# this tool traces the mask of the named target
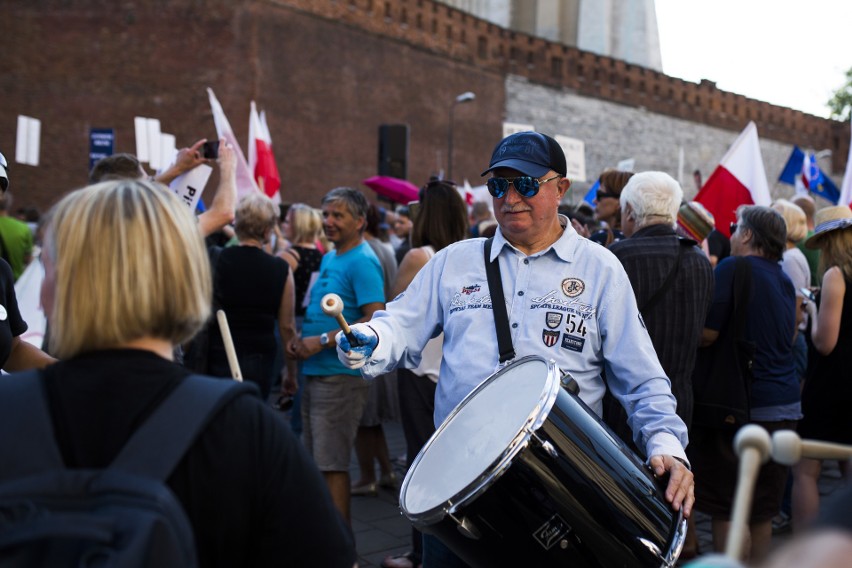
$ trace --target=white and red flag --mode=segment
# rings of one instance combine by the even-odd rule
[[[211,89],[207,88],[211,107],[218,136],[222,138],[232,146],[236,154],[237,160],[236,179],[237,177],[237,193],[238,199],[243,197],[250,192],[259,190],[253,176],[250,171],[243,153],[220,103]]]
[[[280,203],[280,196],[279,189],[281,185],[281,180],[272,150],[272,143],[264,111],[259,116],[254,100],[251,104],[249,126],[248,157],[248,167],[253,174],[259,188],[276,203]]]
[[[472,188],[467,178],[465,178],[464,181],[463,188],[459,190],[461,196],[464,200],[468,208],[472,208],[474,200],[474,196]]]
[[[717,230],[730,238],[729,224],[736,220],[736,210],[740,205],[751,204],[770,206],[771,200],[755,122],[749,123],[725,154],[717,167],[695,197],[714,217]]]

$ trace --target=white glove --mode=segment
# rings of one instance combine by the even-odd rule
[[[354,343],[350,342],[349,338],[342,332],[338,332],[335,338],[337,346],[337,354],[338,358],[343,365],[350,369],[358,369],[365,365],[369,360],[378,344],[379,339],[376,333],[369,325],[361,323],[352,325],[350,337],[354,338]]]

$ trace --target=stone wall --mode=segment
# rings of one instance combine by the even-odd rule
[[[539,131],[554,135],[564,135],[584,141],[588,182],[574,183],[573,200],[581,199],[599,173],[609,167],[614,167],[621,159],[635,158],[635,171],[660,170],[678,177],[680,147],[684,149],[683,186],[686,199],[693,197],[697,191],[693,182],[692,171],[699,169],[705,182],[739,133],[651,112],[647,110],[581,96],[566,91],[533,84],[520,76],[508,76],[506,83],[508,121],[532,125]],[[789,144],[765,138],[758,127],[765,170],[773,197],[788,197],[794,192],[791,185],[775,183],[789,156],[791,148]]]

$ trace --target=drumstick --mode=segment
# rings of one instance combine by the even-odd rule
[[[742,556],[742,551],[746,533],[747,522],[751,509],[754,488],[760,466],[768,460],[771,449],[771,442],[768,432],[763,428],[753,423],[740,428],[734,439],[734,448],[740,459],[737,486],[732,510],[731,523],[729,528],[725,553],[729,557],[739,561]]]
[[[341,329],[349,341],[351,346],[357,346],[358,342],[352,332],[342,313],[344,307],[342,300],[337,294],[330,293],[323,296],[321,300],[321,305],[323,312],[327,315],[334,317],[337,321]]]
[[[775,461],[784,465],[792,466],[803,458],[844,460],[852,458],[852,446],[812,440],[802,440],[797,433],[791,430],[779,430],[772,435],[772,456]]]
[[[226,315],[222,309],[217,311],[217,318],[226,352],[230,369],[234,379],[240,382],[243,380],[235,350]]]

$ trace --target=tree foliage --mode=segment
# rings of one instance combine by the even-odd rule
[[[832,118],[844,121],[849,121],[852,116],[852,67],[846,73],[846,81],[844,85],[838,89],[827,103],[831,112]]]

